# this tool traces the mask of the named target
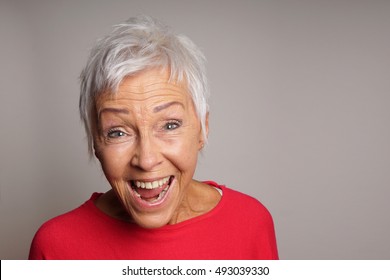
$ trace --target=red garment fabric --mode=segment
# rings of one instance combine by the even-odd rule
[[[223,186],[219,186],[214,182],[205,182],[220,189],[224,192],[218,205],[208,213],[183,222],[154,229],[146,229],[130,223],[112,218],[101,211],[95,206],[94,201],[102,194],[94,193],[89,200],[79,207],[67,213],[54,218],[43,224],[34,237],[30,250],[29,259],[64,259],[77,260],[86,259],[90,260],[101,259],[139,259],[151,260],[174,259],[197,259],[201,260],[214,259],[226,260],[231,259],[278,259],[278,254],[272,217],[266,208],[257,200],[249,196]]]

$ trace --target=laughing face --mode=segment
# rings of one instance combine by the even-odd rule
[[[196,168],[198,152],[202,148],[204,140],[202,134],[200,122],[196,114],[195,109],[185,83],[176,83],[170,82],[168,72],[156,69],[142,72],[134,76],[125,78],[120,85],[117,94],[103,94],[96,100],[97,124],[94,135],[95,153],[101,163],[104,172],[109,182],[132,221],[143,227],[154,228],[175,222],[181,211],[186,208],[187,198],[196,184],[192,178]]]

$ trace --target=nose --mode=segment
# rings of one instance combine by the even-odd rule
[[[131,165],[145,171],[151,171],[162,162],[161,152],[159,148],[150,137],[145,136],[140,138],[137,142],[137,146],[131,160]]]

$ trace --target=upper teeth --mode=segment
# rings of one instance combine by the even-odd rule
[[[150,189],[154,189],[162,186],[167,183],[170,177],[169,175],[168,177],[164,178],[163,179],[150,182],[134,181],[134,184],[139,188]]]

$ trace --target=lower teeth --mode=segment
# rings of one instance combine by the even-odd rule
[[[138,197],[148,202],[153,203],[159,201],[161,198],[165,196],[166,192],[168,191],[169,185],[155,198],[145,199],[135,190],[134,191],[137,197]]]
[[[156,202],[160,200],[165,194],[167,191],[168,190],[163,190],[158,196],[158,197],[149,202]]]

